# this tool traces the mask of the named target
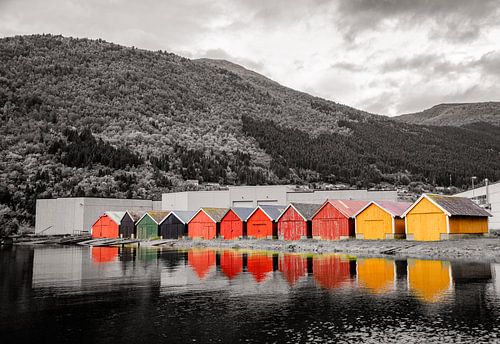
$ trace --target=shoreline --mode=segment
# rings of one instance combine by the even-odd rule
[[[471,238],[432,242],[421,242],[400,240],[370,241],[353,240],[333,241],[305,240],[297,241],[288,241],[264,239],[216,240],[174,240],[162,243],[148,242],[141,242],[141,246],[171,247],[177,249],[203,248],[226,249],[241,249],[320,254],[336,253],[341,254],[348,254],[356,256],[379,256],[401,258],[408,258],[454,260],[477,260],[495,262],[500,262],[500,237],[489,237],[487,238]]]

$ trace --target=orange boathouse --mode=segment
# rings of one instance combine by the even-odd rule
[[[91,230],[92,238],[119,238],[120,234],[120,227],[122,218],[125,216],[125,212],[121,211],[109,211],[100,216],[96,222],[92,225]]]
[[[404,214],[406,223],[406,235],[408,240],[429,241],[435,241],[448,239],[465,235],[484,235],[488,233],[488,218],[490,214],[471,200],[463,197],[448,196],[431,194],[423,194],[411,207],[406,210]]]
[[[215,239],[220,233],[220,223],[222,219],[229,209],[225,208],[200,208],[195,214],[188,222],[188,235],[190,238]]]
[[[252,208],[244,208],[236,207],[230,209],[222,219],[220,225],[220,235],[226,240],[231,240],[241,238],[246,236],[246,231],[247,219],[254,209]]]
[[[354,215],[369,203],[368,201],[346,200],[327,200],[312,217],[312,235],[314,239],[327,240],[340,240],[355,236],[355,224]]]
[[[411,205],[411,203],[405,202],[381,201],[372,201],[355,214],[355,233],[357,239],[372,240],[379,240],[403,238],[405,237],[405,221],[403,218],[403,214]]]
[[[264,205],[259,205],[251,214],[248,218],[247,223],[247,236],[253,238],[267,238],[272,239],[273,237],[277,237],[277,225],[276,221],[281,214],[285,210],[286,206]]]
[[[278,234],[278,238],[282,240],[298,240],[312,237],[312,216],[321,205],[318,204],[290,203],[279,217],[277,220]]]

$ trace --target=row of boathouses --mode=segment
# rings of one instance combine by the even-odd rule
[[[206,239],[219,238],[229,240],[244,238],[295,240],[311,238],[321,240],[339,240],[351,238],[371,240],[402,239],[424,241],[444,240],[465,235],[483,235],[488,233],[488,221],[489,213],[468,198],[428,194],[424,194],[415,202],[340,200],[327,200],[321,204],[290,203],[286,206],[274,205],[259,205],[254,208],[237,207],[229,208],[219,208],[203,207],[195,211],[154,211],[140,212],[134,211],[116,212],[111,211],[103,213],[92,227],[92,237],[97,238],[106,238],[131,237],[141,239],[178,239],[184,237]]]

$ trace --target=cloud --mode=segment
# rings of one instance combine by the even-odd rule
[[[154,50],[166,50],[191,58],[211,58],[228,60],[260,73],[286,86],[372,112],[391,115],[403,112],[413,112],[446,101],[471,101],[500,100],[500,53],[498,49],[500,38],[500,7],[497,0],[226,0],[44,0],[0,0],[0,37],[19,34],[50,33],[76,37],[100,38],[120,44]]]
[[[424,30],[430,28],[428,36],[434,39],[443,39],[458,42],[466,42],[474,40],[479,37],[481,30],[498,23],[499,9],[498,0],[376,0],[339,0],[337,11],[337,17],[342,24],[345,38],[352,41],[361,33],[372,30],[378,31],[383,29],[384,25],[386,29],[407,29],[413,27],[419,27]]]

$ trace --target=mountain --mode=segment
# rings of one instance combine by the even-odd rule
[[[191,60],[163,51],[149,51],[125,47],[99,40],[79,39],[48,35],[33,35],[0,38],[0,228],[10,230],[33,224],[36,198],[49,197],[87,196],[104,197],[159,198],[163,191],[196,188],[186,180],[225,184],[272,184],[285,183],[314,184],[343,182],[358,187],[379,187],[383,185],[415,185],[419,183],[441,186],[452,184],[459,187],[467,184],[471,175],[492,180],[500,179],[500,128],[478,124],[463,128],[421,126],[398,122],[287,88],[259,74],[227,61],[203,59]]]
[[[394,119],[406,123],[427,125],[444,126],[463,126],[468,124],[482,122],[500,126],[500,102],[483,102],[479,103],[460,103],[440,104],[432,107],[421,112],[406,114],[394,117]]]

